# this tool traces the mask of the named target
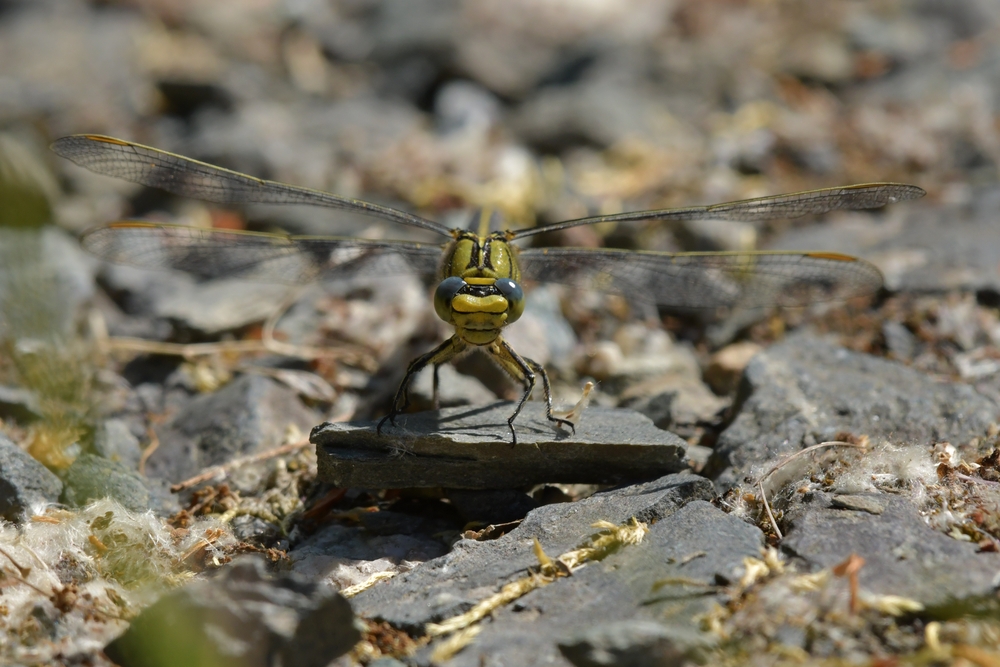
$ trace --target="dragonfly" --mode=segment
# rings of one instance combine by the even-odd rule
[[[444,238],[441,243],[328,236],[308,236],[215,229],[127,220],[112,223],[87,231],[80,241],[89,252],[104,260],[146,268],[182,270],[203,279],[233,278],[293,284],[363,275],[418,276],[434,287],[433,302],[436,314],[455,329],[453,336],[409,364],[388,411],[377,427],[378,433],[409,407],[408,389],[417,372],[432,365],[434,397],[438,388],[438,368],[469,349],[482,349],[524,389],[507,422],[512,444],[518,443],[514,423],[540,378],[544,394],[546,418],[556,426],[575,430],[575,424],[553,414],[550,381],[542,365],[517,353],[503,338],[503,328],[520,318],[525,307],[524,281],[563,283],[577,289],[594,289],[668,307],[691,308],[799,306],[818,301],[843,300],[876,292],[884,282],[876,266],[850,255],[819,251],[670,252],[578,247],[522,247],[517,243],[536,235],[592,224],[723,219],[749,222],[790,218],[842,209],[869,209],[924,196],[924,190],[911,184],[880,182],[828,188],[715,204],[594,216],[513,230],[498,225],[498,215],[484,210],[467,229],[455,228],[394,208],[313,189],[266,180],[140,144],[101,135],[85,134],[59,138],[51,147],[59,155],[91,171],[188,197],[226,205],[260,204],[309,205],[364,215],[433,232]]]

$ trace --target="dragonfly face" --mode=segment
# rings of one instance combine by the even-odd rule
[[[469,344],[479,346],[487,345],[495,341],[503,327],[517,320],[524,311],[524,294],[519,284],[520,272],[516,257],[517,249],[510,244],[508,232],[495,232],[483,237],[469,231],[455,230],[455,240],[445,249],[441,270],[441,281],[434,293],[435,310],[441,319],[456,327],[456,334]]]
[[[542,381],[550,421],[571,428],[571,424],[552,415],[548,377],[540,365],[519,355],[503,340],[502,328],[518,319],[524,310],[521,276],[539,282],[559,282],[573,287],[615,292],[667,307],[745,307],[797,306],[820,300],[840,300],[873,293],[882,287],[882,275],[875,266],[856,258],[832,252],[724,252],[678,253],[585,248],[518,248],[511,242],[536,234],[591,224],[717,219],[757,221],[822,213],[838,209],[868,209],[923,196],[921,187],[896,183],[874,183],[822,189],[704,206],[634,212],[577,219],[515,231],[489,232],[490,215],[481,215],[478,233],[454,229],[400,210],[319,191],[263,180],[146,146],[99,135],[75,135],[56,140],[53,151],[90,170],[181,195],[224,204],[305,204],[372,216],[385,221],[422,228],[449,239],[443,244],[253,233],[126,221],[114,223],[86,232],[81,243],[94,254],[106,260],[148,268],[180,269],[206,279],[228,277],[290,283],[368,275],[416,274],[427,281],[435,281],[434,306],[439,317],[455,327],[455,335],[409,365],[384,424],[407,407],[407,389],[414,375],[427,365],[433,366],[436,392],[438,367],[472,346],[485,351],[525,389],[508,423],[514,444],[516,439],[513,423],[539,377]]]

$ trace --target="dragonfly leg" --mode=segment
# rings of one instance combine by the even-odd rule
[[[377,425],[377,433],[381,435],[381,429],[387,420],[395,426],[395,416],[406,410],[409,404],[408,391],[410,383],[417,373],[429,364],[433,364],[435,372],[435,397],[437,384],[437,367],[455,357],[466,349],[467,344],[457,336],[453,336],[429,352],[416,358],[410,363],[394,397],[390,411]]]
[[[575,435],[575,424],[568,420],[556,417],[552,413],[552,398],[549,378],[542,365],[528,358],[524,358],[524,361],[528,363],[533,369],[533,370],[541,376],[546,403],[546,418],[560,426],[568,426]]]
[[[568,425],[572,428],[572,424],[566,420],[555,417],[551,414],[551,392],[547,374],[541,365],[516,353],[505,340],[498,338],[488,349],[504,370],[524,385],[524,391],[513,413],[508,420],[508,424],[512,437],[512,446],[517,444],[516,434],[513,424],[531,393],[535,385],[536,373],[541,376],[547,405],[546,414],[548,419],[562,425]]]
[[[433,364],[432,402],[432,408],[437,411],[440,408],[439,395],[439,369],[441,364]]]

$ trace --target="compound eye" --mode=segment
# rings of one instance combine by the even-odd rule
[[[452,299],[468,284],[461,278],[454,275],[443,280],[438,286],[435,291],[434,298],[434,304],[435,310],[439,317],[446,322],[452,323]]]
[[[500,278],[495,281],[494,285],[499,292],[506,298],[509,304],[507,322],[508,324],[517,320],[522,314],[524,309],[525,303],[523,290],[518,283],[509,278]]]

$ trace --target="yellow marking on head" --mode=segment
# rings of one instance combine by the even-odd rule
[[[472,285],[491,285],[495,283],[495,278],[487,277],[467,277],[463,279],[469,284]]]
[[[826,259],[834,261],[851,262],[855,262],[859,260],[855,257],[844,254],[832,252],[821,252],[811,252],[805,253],[805,256],[812,258],[822,259]]]
[[[453,310],[460,313],[501,313],[506,312],[508,305],[507,299],[500,295],[494,295],[483,297],[478,297],[465,294],[461,294],[454,297],[451,305]]]
[[[127,146],[133,145],[129,142],[125,141],[102,135],[85,134],[84,137],[89,140],[118,145]]]

